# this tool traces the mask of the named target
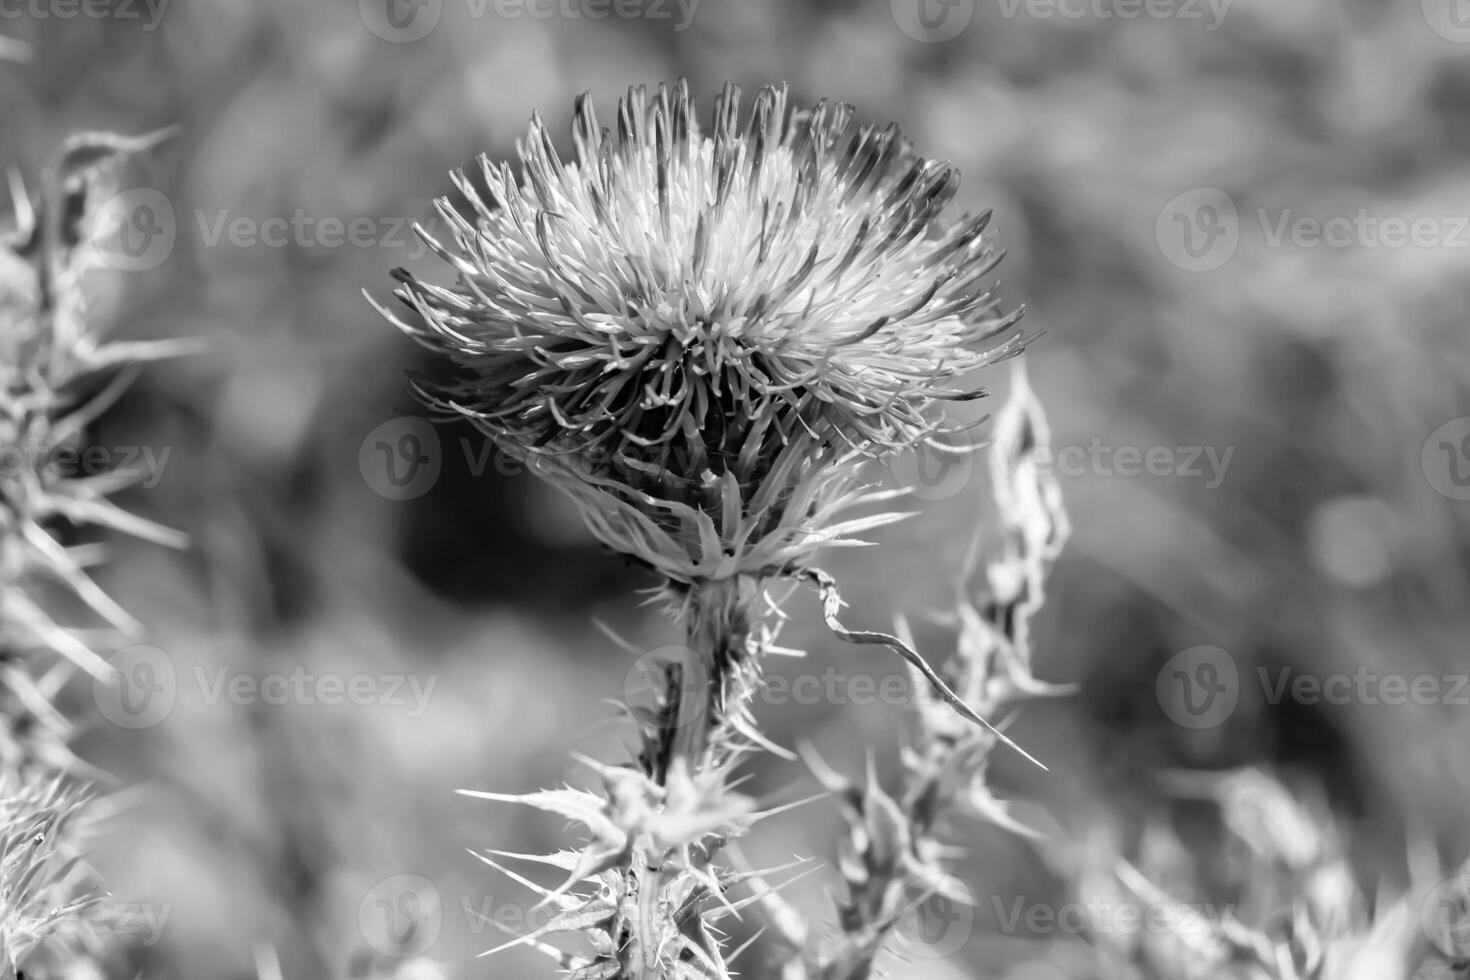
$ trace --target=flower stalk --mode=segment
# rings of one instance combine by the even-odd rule
[[[761,650],[752,608],[758,585],[742,578],[697,584],[688,589],[680,616],[685,622],[689,661],[682,670],[675,730],[671,733],[667,757],[681,760],[692,771],[721,765],[722,756],[736,751],[737,728],[748,719],[747,703],[754,693]]]
[[[607,546],[654,571],[687,644],[677,657],[654,665],[652,705],[631,711],[642,740],[636,758],[620,766],[585,760],[602,781],[600,789],[469,795],[542,808],[581,823],[591,838],[575,855],[528,857],[567,876],[558,888],[531,885],[563,911],[549,926],[510,941],[540,947],[548,934],[579,931],[593,939],[592,958],[553,953],[573,977],[683,980],[730,975],[716,924],[743,904],[775,904],[760,872],[733,872],[720,855],[763,814],[730,787],[730,775],[746,753],[772,747],[748,711],[782,616],[771,587],[814,583],[833,633],[852,643],[884,643],[904,657],[948,705],[995,744],[1011,744],[903,640],[842,627],[837,583],[813,564],[821,549],[862,545],[861,533],[908,516],[887,511],[851,518],[848,511],[892,499],[858,484],[861,464],[912,448],[943,429],[943,403],[982,397],[967,375],[1022,350],[1016,312],[1001,312],[989,275],[1000,257],[989,240],[990,214],[943,219],[959,180],[953,166],[921,157],[897,128],[862,125],[847,105],[792,106],[785,88],[764,88],[744,116],[738,86],[727,86],[716,101],[709,131],[701,130],[686,83],[652,92],[635,87],[618,106],[615,132],[600,125],[589,97],[576,103],[571,158],[564,160],[538,116],[519,145],[520,173],[481,158],[476,175],[453,178],[464,206],[438,201],[453,241],[418,233],[456,275],[448,287],[397,270],[403,316],[373,304],[406,334],[455,365],[458,376],[447,384],[415,378],[415,391],[437,416],[470,419],[510,455],[572,498],[592,533]],[[757,891],[739,899],[729,893],[742,883]]]

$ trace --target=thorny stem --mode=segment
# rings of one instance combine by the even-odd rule
[[[658,952],[660,946],[659,925],[663,917],[659,914],[659,905],[664,891],[662,867],[648,866],[642,874],[638,889],[638,921],[634,924],[639,933],[630,951],[633,955],[633,961],[629,966],[638,980],[661,980]]]
[[[752,609],[759,594],[759,583],[737,579],[699,583],[678,592],[676,614],[685,627],[687,656],[664,672],[664,723],[654,733],[644,759],[650,776],[660,785],[669,786],[671,773],[681,772],[688,777],[720,768],[738,749],[739,720],[752,693],[758,643]],[[668,917],[666,888],[676,873],[664,867],[660,858],[650,858],[631,870],[637,880],[637,921],[629,924],[633,934],[624,966],[628,976],[644,980],[665,980],[660,954]]]
[[[670,698],[677,698],[676,724],[669,736],[667,759],[683,759],[689,773],[696,773],[717,761],[713,756],[729,751],[735,724],[753,687],[747,682],[754,667],[751,605],[753,588],[737,579],[699,584],[689,589],[681,615],[685,623],[688,654],[678,688],[670,691]]]

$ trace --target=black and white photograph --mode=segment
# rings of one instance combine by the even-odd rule
[[[1470,0],[0,0],[0,980],[1452,980],[1470,977]]]

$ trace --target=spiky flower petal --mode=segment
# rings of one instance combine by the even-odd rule
[[[480,159],[483,188],[461,173],[454,180],[468,206],[438,205],[455,236],[449,247],[420,232],[458,275],[453,287],[432,286],[401,270],[399,296],[422,321],[398,325],[465,370],[458,383],[420,386],[433,406],[475,419],[503,448],[575,492],[586,510],[612,515],[593,527],[610,545],[661,566],[699,565],[681,579],[732,572],[713,568],[712,543],[746,573],[788,556],[756,553],[755,544],[771,534],[800,537],[817,505],[807,487],[845,454],[879,455],[909,447],[933,431],[936,400],[974,397],[963,376],[1019,348],[1011,316],[1000,316],[988,276],[999,257],[986,235],[990,212],[949,223],[940,219],[959,182],[953,166],[918,156],[898,128],[858,125],[850,105],[789,106],[786,89],[764,88],[743,120],[738,87],[728,85],[715,104],[712,130],[701,131],[685,84],[632,91],[619,105],[616,136],[599,126],[589,97],[579,99],[572,128],[574,159],[563,162],[539,117],[519,145],[521,172]]]

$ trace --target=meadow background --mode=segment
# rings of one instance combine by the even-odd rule
[[[705,117],[720,84],[789,82],[798,103],[838,97],[873,122],[899,121],[923,152],[960,165],[964,209],[995,208],[1004,292],[1043,333],[1025,360],[1052,422],[1059,474],[1075,529],[1038,626],[1039,671],[1082,692],[1025,712],[1012,733],[1053,767],[1049,775],[1001,757],[992,778],[1002,794],[1036,801],[1038,823],[1125,825],[1160,806],[1186,820],[1197,804],[1169,802],[1161,772],[1267,764],[1325,792],[1355,829],[1365,877],[1402,875],[1406,829],[1437,838],[1449,862],[1465,857],[1470,724],[1450,690],[1470,665],[1470,342],[1470,24],[1448,3],[1240,0],[1223,4],[958,0],[926,28],[909,0],[724,0],[611,6],[426,0],[394,27],[381,0],[192,0],[167,4],[0,3],[0,34],[29,45],[29,62],[0,62],[0,163],[34,179],[59,141],[81,128],[139,132],[178,122],[182,135],[128,170],[116,267],[93,276],[94,321],[114,338],[202,337],[208,354],[152,368],[91,435],[119,457],[148,448],[157,466],[123,503],[193,536],[186,553],[122,541],[101,582],[151,628],[149,663],[166,697],[132,717],[79,681],[67,701],[87,725],[76,752],[115,777],[121,791],[97,822],[92,857],[117,899],[163,920],[148,942],[119,941],[114,975],[246,980],[268,946],[287,977],[394,976],[549,977],[536,953],[472,958],[500,940],[477,916],[524,917],[531,894],[471,859],[464,848],[548,850],[561,838],[555,818],[453,795],[458,787],[520,792],[585,778],[568,753],[617,758],[620,730],[609,720],[638,654],[679,640],[639,594],[652,580],[599,548],[564,501],[505,464],[468,427],[419,428],[403,375],[422,355],[372,311],[360,291],[386,298],[400,264],[446,279],[407,232],[477,152],[508,157],[533,108],[564,134],[575,95],[592,90],[606,119],[627,84],[688,77]],[[980,459],[935,457],[874,468],[874,482],[912,486],[924,512],[865,550],[831,557],[858,624],[881,629],[908,612],[930,652],[947,640],[921,614],[948,606],[967,540],[986,512]],[[786,746],[809,740],[834,768],[891,770],[903,703],[869,703],[852,680],[907,676],[886,652],[844,647],[822,630],[812,595],[794,593],[784,641],[809,657],[775,663],[776,674],[836,679],[759,707],[766,734]],[[954,958],[918,957],[905,977],[1003,976],[1037,944],[1074,938],[1005,934],[990,895],[1045,903],[1057,884],[1036,856],[994,829],[956,828],[980,901]],[[1257,669],[1322,677],[1355,673],[1445,679],[1438,704],[1272,698]],[[1158,680],[1173,656],[1217,646],[1237,669],[1235,707],[1206,725],[1181,724]],[[758,863],[828,855],[839,820],[821,801],[763,824],[746,850]],[[776,801],[815,791],[801,765],[762,762],[747,787]],[[399,449],[427,459],[421,480],[399,487],[386,471]],[[336,679],[362,694],[335,706],[291,679]],[[815,913],[835,878],[819,872],[791,889]],[[1420,230],[1396,246],[1392,220]]]

